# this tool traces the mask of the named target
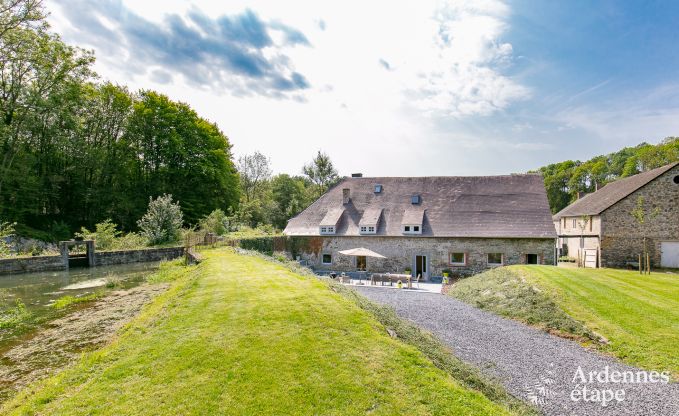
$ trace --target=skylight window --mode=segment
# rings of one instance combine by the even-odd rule
[[[376,186],[375,184],[374,191],[376,193],[381,193],[382,191],[382,185],[378,184]]]
[[[415,195],[411,196],[411,204],[418,205],[416,204],[420,204],[421,201],[420,196],[421,195]]]

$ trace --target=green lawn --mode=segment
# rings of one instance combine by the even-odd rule
[[[669,371],[679,379],[679,275],[662,273],[641,276],[638,272],[612,269],[585,269],[544,266],[511,266],[482,274],[462,281],[453,288],[451,295],[473,303],[475,299],[483,299],[481,307],[534,324],[569,332],[582,336],[592,331],[606,338],[610,343],[598,347],[613,354],[628,363],[652,370]]]
[[[417,349],[389,336],[382,325],[353,301],[329,290],[325,283],[295,274],[283,266],[257,257],[238,255],[227,249],[204,251],[205,260],[174,282],[170,290],[156,299],[110,346],[84,357],[81,363],[42,383],[5,405],[3,412],[11,414],[128,415],[145,414],[168,415],[186,414],[281,415],[350,415],[509,414],[508,410],[480,393],[463,386],[448,374],[437,368]]]

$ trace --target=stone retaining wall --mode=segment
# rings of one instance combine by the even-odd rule
[[[142,262],[149,262],[174,259],[183,256],[184,252],[184,247],[169,247],[167,248],[152,248],[136,250],[115,251],[105,252],[95,252],[94,256],[95,266],[101,266]],[[30,272],[55,271],[67,270],[67,266],[64,261],[61,255],[55,256],[41,256],[17,258],[0,259],[0,275],[5,274],[25,273]]]
[[[184,247],[171,247],[167,248],[153,248],[137,250],[116,251],[102,252],[95,252],[95,266],[101,266],[142,262],[148,262],[174,259],[183,256],[184,252]]]
[[[60,255],[56,256],[41,256],[18,258],[14,258],[0,259],[0,274],[10,274],[30,272],[53,271],[65,270],[66,268]]]

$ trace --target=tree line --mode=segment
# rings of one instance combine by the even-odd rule
[[[266,226],[283,229],[287,219],[301,211],[339,177],[327,154],[319,151],[313,161],[302,169],[303,175],[272,175],[269,159],[259,152],[241,157],[236,164],[228,137],[213,123],[199,116],[190,106],[150,90],[130,91],[124,86],[100,81],[92,68],[95,59],[92,52],[65,44],[57,35],[50,32],[40,0],[0,0],[0,172],[0,220],[7,224],[16,224],[16,230],[21,234],[53,240],[71,237],[73,231],[108,221],[124,231],[139,230],[138,222],[148,207],[149,199],[170,193],[180,205],[185,226],[212,223],[223,215],[230,228]]]
[[[243,197],[240,202],[239,208],[232,217],[231,223],[236,229],[240,226],[257,227],[268,226],[280,230],[284,229],[288,219],[298,214],[340,179],[337,171],[328,155],[319,150],[313,160],[302,168],[303,175],[291,175],[284,173],[276,175],[272,175],[270,159],[259,151],[240,157],[237,164]]]
[[[181,203],[186,222],[193,223],[217,208],[236,209],[239,199],[238,175],[233,162],[229,140],[217,125],[200,117],[186,104],[174,101],[154,91],[130,92],[126,87],[99,81],[91,69],[95,58],[91,52],[67,45],[55,34],[50,33],[39,0],[1,0],[0,5],[0,144],[2,155],[0,162],[0,218],[61,235],[108,218],[126,229],[133,229],[147,208],[149,197],[170,193]]]
[[[597,156],[584,162],[569,160],[541,167],[537,171],[543,175],[549,202],[552,213],[557,213],[578,198],[578,194],[590,193],[610,182],[679,161],[679,137],[667,137],[655,146],[644,142],[634,147],[626,147],[619,151],[605,155]]]

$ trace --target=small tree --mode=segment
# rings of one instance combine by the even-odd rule
[[[228,219],[225,213],[220,209],[216,209],[208,215],[202,218],[199,223],[201,229],[207,232],[213,233],[217,235],[223,235],[227,232],[229,223]]]
[[[180,236],[180,232],[183,222],[183,215],[179,203],[172,203],[172,195],[163,194],[156,199],[150,198],[148,209],[146,213],[137,223],[143,236],[147,238],[150,244],[154,245],[174,242],[178,240]]]
[[[244,194],[245,200],[248,202],[254,199],[258,194],[263,184],[270,179],[272,172],[270,165],[270,161],[268,157],[256,150],[252,155],[244,155],[238,159],[238,170],[240,177],[240,184]]]
[[[647,270],[650,274],[650,264],[648,259],[647,236],[647,231],[645,225],[646,224],[657,217],[659,213],[659,208],[656,207],[654,210],[648,211],[645,206],[645,202],[643,196],[639,196],[637,200],[637,205],[630,213],[635,219],[639,226],[642,237],[643,245],[643,252],[640,264],[640,270]],[[646,268],[642,267],[644,260],[646,261]]]
[[[14,227],[17,223],[12,223],[0,221],[0,256],[6,256],[10,254],[10,246],[5,240],[6,238],[11,236],[15,234],[15,230]]]
[[[330,185],[334,184],[338,177],[338,173],[328,155],[319,150],[316,157],[308,164],[303,167],[303,173],[317,186],[319,198],[327,189]]]
[[[116,229],[117,225],[108,219],[95,225],[95,231],[91,231],[84,227],[82,227],[80,232],[76,232],[74,236],[82,238],[85,240],[94,240],[97,248],[102,250],[113,249],[117,238],[120,236],[121,232]]]

